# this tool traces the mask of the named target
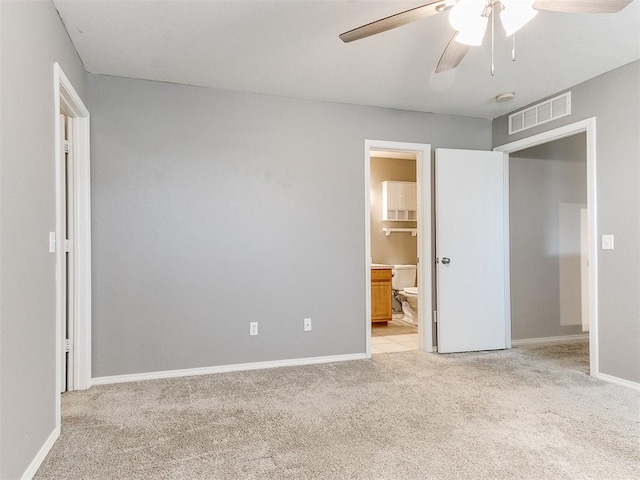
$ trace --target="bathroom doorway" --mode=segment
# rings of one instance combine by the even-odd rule
[[[366,236],[367,337],[366,346],[367,355],[415,350],[432,351],[432,289],[431,188],[431,145],[368,141],[365,146]]]
[[[393,152],[377,150],[370,150],[371,177],[370,194],[371,242],[372,274],[372,291],[376,289],[381,293],[372,299],[372,354],[414,350],[418,349],[417,268],[418,258],[417,237],[416,153],[412,152]],[[385,274],[384,270],[391,270],[391,294],[387,299],[388,289],[376,284],[384,283]]]

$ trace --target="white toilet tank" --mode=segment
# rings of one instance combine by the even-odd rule
[[[395,290],[402,290],[407,287],[414,287],[416,284],[416,273],[417,269],[416,265],[392,265],[392,288]]]

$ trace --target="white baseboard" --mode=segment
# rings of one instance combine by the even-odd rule
[[[296,366],[325,363],[329,363],[354,360],[366,359],[366,353],[314,357],[247,363],[185,369],[121,375],[97,377],[92,379],[92,385],[98,385],[119,383],[148,380],[181,377],[203,375],[239,371],[263,369],[287,366]]]
[[[638,383],[617,377],[602,373],[598,373],[595,377],[603,381],[614,384],[629,388],[640,392],[640,383]]]
[[[581,342],[589,340],[589,333],[585,334],[582,334],[548,337],[514,340],[511,341],[512,346],[525,345],[541,344],[564,343]]]
[[[28,467],[22,475],[21,480],[31,480],[37,471],[52,447],[58,438],[60,434],[60,428],[56,427],[52,432],[40,449]]]

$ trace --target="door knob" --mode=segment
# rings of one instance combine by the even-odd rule
[[[446,257],[443,257],[441,261],[442,263],[442,264],[446,265],[450,264],[451,261],[450,258]]]

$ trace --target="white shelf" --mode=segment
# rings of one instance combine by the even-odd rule
[[[417,228],[395,228],[385,227],[382,229],[386,236],[388,236],[392,233],[397,232],[404,232],[411,233],[412,237],[417,235]]]
[[[401,210],[397,209],[395,210],[385,210],[383,213],[383,221],[417,221],[417,210]]]

